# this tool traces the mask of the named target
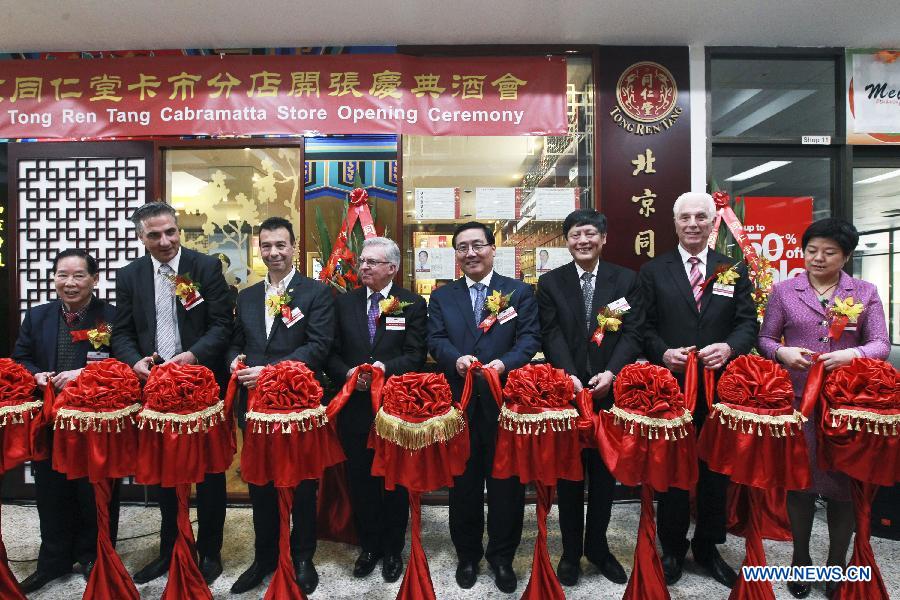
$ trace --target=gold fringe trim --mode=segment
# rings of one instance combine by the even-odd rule
[[[378,436],[409,450],[418,450],[437,443],[446,443],[465,429],[465,421],[463,415],[457,408],[451,407],[449,411],[443,415],[436,416],[419,423],[411,423],[387,413],[381,408],[375,416],[375,430]]]
[[[201,411],[185,414],[162,413],[144,408],[138,415],[139,420],[138,429],[144,429],[145,425],[149,425],[150,429],[160,433],[166,432],[168,424],[168,431],[182,434],[205,433],[220,422],[225,422],[224,407],[224,402],[220,400],[215,404]]]
[[[791,414],[779,415],[761,415],[747,411],[743,411],[721,403],[716,403],[713,408],[708,418],[714,418],[717,414],[721,424],[726,424],[730,429],[752,435],[763,436],[767,429],[769,434],[777,438],[791,436],[801,433],[802,423],[808,420],[798,410],[794,409]]]
[[[320,406],[298,412],[284,413],[265,413],[250,411],[246,413],[246,419],[249,425],[255,426],[255,433],[262,433],[264,428],[266,434],[270,434],[270,430],[276,430],[280,428],[281,434],[289,434],[293,431],[304,432],[319,428],[328,423],[325,406]]]
[[[578,416],[578,412],[572,408],[523,414],[510,410],[505,404],[501,409],[499,417],[499,425],[510,432],[527,435],[545,433],[549,427],[552,432],[567,431],[573,429],[575,420]]]
[[[846,421],[850,430],[872,433],[876,435],[889,435],[894,436],[898,435],[900,424],[900,414],[888,415],[861,410],[829,408],[832,427],[840,427]]]
[[[663,431],[664,439],[674,441],[684,438],[688,435],[685,425],[692,422],[692,414],[685,409],[682,415],[673,419],[664,419],[654,418],[628,412],[615,405],[608,412],[614,416],[614,424],[625,423],[629,434],[635,434],[635,425],[638,426],[640,435],[653,439],[660,439],[660,430]]]
[[[136,420],[131,416],[140,411],[142,406],[138,403],[137,403],[116,411],[102,412],[91,412],[74,409],[63,408],[58,411],[54,425],[54,430],[60,429],[83,432],[87,431],[102,432],[105,426],[107,432],[113,432],[113,424],[115,424],[115,432],[120,434],[126,421],[134,425]]]
[[[39,400],[19,404],[0,407],[0,428],[10,424],[24,424],[24,414],[29,412],[33,418],[36,411],[40,410],[43,406],[43,402]]]

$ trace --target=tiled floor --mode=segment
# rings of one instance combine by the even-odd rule
[[[476,586],[470,590],[461,590],[455,585],[454,574],[456,560],[447,535],[447,509],[443,507],[423,507],[423,540],[437,597],[441,599],[472,598],[516,598],[524,591],[531,565],[533,544],[536,533],[534,506],[526,508],[525,532],[514,566],[520,578],[516,595],[501,594],[496,588],[484,563]],[[400,584],[384,584],[378,569],[366,579],[354,579],[351,574],[356,548],[329,542],[321,542],[315,560],[322,581],[312,598],[394,599]],[[262,598],[264,588],[239,596],[230,595],[230,586],[252,559],[253,537],[249,509],[229,509],[223,558],[225,572],[211,587],[214,597],[242,599]],[[2,519],[4,539],[14,573],[21,580],[33,570],[39,545],[38,522],[34,506],[4,506]],[[158,509],[128,506],[122,508],[119,551],[127,568],[132,572],[154,557],[159,523]],[[630,573],[639,513],[639,504],[619,504],[614,507],[609,539],[612,550]],[[673,599],[701,598],[708,600],[727,597],[729,590],[699,574],[690,559],[686,563],[685,576],[669,590]],[[567,598],[620,598],[626,587],[607,582],[590,563],[583,561],[585,573],[577,587],[565,588]],[[888,591],[900,595],[900,543],[873,537],[873,545]],[[80,575],[71,575],[55,582],[29,597],[35,600],[76,599],[81,597],[86,583]],[[790,543],[765,542],[769,565],[790,564]],[[737,568],[743,558],[743,539],[730,538],[720,549],[726,561]],[[824,514],[819,512],[814,531],[814,558],[823,560],[827,544]],[[561,550],[555,506],[549,524],[549,550],[554,566]],[[165,585],[165,577],[139,587],[142,598],[159,598]],[[778,599],[792,598],[781,583],[774,588]],[[822,585],[815,588],[810,598],[825,598]]]

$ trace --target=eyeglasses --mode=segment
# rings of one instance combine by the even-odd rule
[[[359,265],[364,266],[373,267],[380,264],[393,264],[389,261],[380,261],[372,259],[362,258],[364,259],[359,259]]]
[[[459,255],[467,255],[470,249],[477,254],[479,254],[486,248],[490,246],[489,244],[472,244],[471,246],[467,244],[460,244],[456,249],[456,253]]]

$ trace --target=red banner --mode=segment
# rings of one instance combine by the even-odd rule
[[[523,135],[563,135],[567,132],[565,59],[561,57],[465,58],[426,58],[395,55],[274,56],[225,56],[217,57],[148,57],[81,60],[0,60],[0,138],[99,139],[146,136],[300,134]]]
[[[803,250],[801,244],[802,234],[812,221],[813,197],[744,197],[744,229],[748,238],[759,255],[769,260],[774,283],[791,278],[804,270]]]

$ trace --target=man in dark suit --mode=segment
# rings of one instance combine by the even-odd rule
[[[458,264],[465,276],[438,289],[431,295],[428,313],[428,343],[431,354],[450,383],[455,398],[459,401],[468,367],[476,360],[501,375],[527,364],[540,348],[538,311],[531,286],[494,272],[495,240],[491,229],[477,221],[458,225],[452,239]],[[484,380],[478,379],[467,409],[471,451],[464,473],[456,479],[449,498],[451,537],[458,555],[457,584],[465,590],[475,585],[480,559],[485,556],[494,574],[497,587],[505,593],[513,593],[517,585],[517,577],[512,568],[512,561],[521,537],[524,508],[524,488],[517,478],[498,480],[491,476],[493,464],[499,409]],[[510,308],[500,314],[487,331],[478,327],[489,315],[484,301],[495,292],[510,297]],[[484,525],[484,490],[486,484],[488,497],[488,543],[486,551],[482,544]]]
[[[325,285],[298,273],[293,264],[295,236],[290,221],[279,217],[270,217],[260,225],[259,240],[260,255],[268,270],[266,279],[241,291],[238,296],[233,337],[227,354],[231,370],[236,371],[239,356],[244,355],[245,368],[237,370],[238,380],[246,388],[253,388],[263,367],[284,361],[301,361],[315,373],[324,367],[334,334],[333,296]],[[257,587],[267,575],[275,570],[278,552],[279,509],[275,487],[270,483],[264,486],[248,485],[252,507],[255,538],[255,554],[253,564],[236,580],[231,589],[232,593],[242,593]],[[297,486],[292,514],[295,527],[291,536],[291,549],[298,583],[306,594],[313,593],[318,583],[318,576],[312,560],[316,547],[316,508],[317,480],[306,480]],[[239,424],[245,427],[246,393],[242,393],[237,408]],[[282,305],[290,309],[289,318],[282,313]]]
[[[329,377],[337,383],[343,383],[359,365],[367,363],[382,369],[387,377],[421,370],[426,357],[426,307],[424,298],[392,283],[400,267],[401,253],[395,242],[382,236],[365,240],[359,259],[359,275],[362,287],[336,297],[337,333],[328,364]],[[339,434],[347,459],[347,470],[354,523],[361,542],[361,552],[356,561],[353,573],[355,577],[365,577],[373,571],[382,556],[382,576],[386,582],[396,582],[403,570],[402,554],[409,512],[407,492],[401,487],[386,492],[382,479],[370,475],[375,452],[367,447],[368,437],[374,418],[369,391],[370,375],[360,375],[355,392],[338,417]],[[396,308],[387,313],[381,310],[379,303],[398,301]]]
[[[52,270],[58,299],[27,310],[11,357],[33,373],[40,388],[51,384],[58,392],[78,376],[84,366],[91,360],[101,360],[109,357],[108,345],[95,350],[87,339],[75,342],[72,332],[93,329],[102,323],[111,324],[115,318],[115,308],[92,295],[98,280],[99,267],[93,256],[80,249],[66,249],[55,257]],[[96,511],[93,488],[86,478],[71,480],[53,468],[49,459],[33,463],[36,501],[40,525],[41,541],[36,570],[20,584],[24,593],[32,593],[52,580],[72,572],[73,564],[79,563],[81,572],[88,577],[96,558]],[[113,488],[113,496],[110,508],[110,534],[115,543],[118,521],[118,480]],[[52,433],[50,439],[52,455]]]
[[[732,357],[749,352],[755,343],[758,329],[755,307],[751,296],[752,286],[746,269],[737,266],[739,277],[733,286],[702,285],[720,269],[730,267],[736,261],[707,247],[715,212],[712,196],[704,193],[681,194],[674,204],[674,222],[679,244],[677,248],[646,263],[639,272],[645,309],[644,347],[646,355],[652,363],[670,368],[683,386],[685,363],[690,351],[697,349],[700,369],[712,369],[719,372]],[[705,462],[700,461],[700,476],[697,486],[697,521],[693,539],[689,545],[686,536],[691,520],[688,491],[673,488],[659,496],[657,515],[659,536],[663,552],[662,563],[667,582],[671,585],[681,577],[684,558],[690,544],[695,561],[716,580],[730,588],[736,580],[736,573],[720,556],[715,544],[725,543],[727,477],[709,471]],[[698,434],[708,414],[702,384],[694,413],[694,423]]]
[[[606,242],[607,222],[605,216],[593,209],[579,209],[568,215],[561,228],[574,261],[550,271],[539,279],[537,297],[541,321],[542,345],[546,359],[555,367],[565,370],[573,380],[576,393],[588,386],[592,393],[595,410],[610,408],[612,401],[611,386],[617,372],[640,356],[642,315],[639,299],[639,284],[636,272],[601,260],[602,247]],[[566,585],[574,585],[579,581],[581,556],[585,555],[612,582],[623,584],[627,581],[624,569],[609,550],[606,534],[610,518],[615,482],[596,449],[584,449],[582,458],[589,491],[586,533],[584,521],[584,481],[559,480],[557,487],[563,553],[557,569],[559,580]],[[606,331],[599,346],[591,339],[598,326],[597,316],[605,308],[612,314],[621,313],[622,324],[617,331]]]
[[[221,263],[216,257],[204,255],[180,246],[180,235],[175,211],[169,204],[153,201],[137,209],[131,219],[148,254],[118,270],[116,285],[118,312],[112,334],[113,356],[131,366],[138,377],[146,381],[154,361],[154,353],[164,361],[182,364],[202,364],[214,372],[223,392],[228,381],[224,357],[230,335],[233,309],[228,300],[228,288],[222,274]],[[214,581],[222,572],[221,553],[226,507],[225,473],[210,473],[197,487],[198,527],[197,548],[200,558],[200,569],[207,583]],[[133,575],[136,583],[145,583],[167,573],[177,532],[177,503],[174,488],[158,488],[161,516],[160,555]],[[196,286],[202,299],[188,305],[176,294],[173,279],[177,275],[188,277]]]

